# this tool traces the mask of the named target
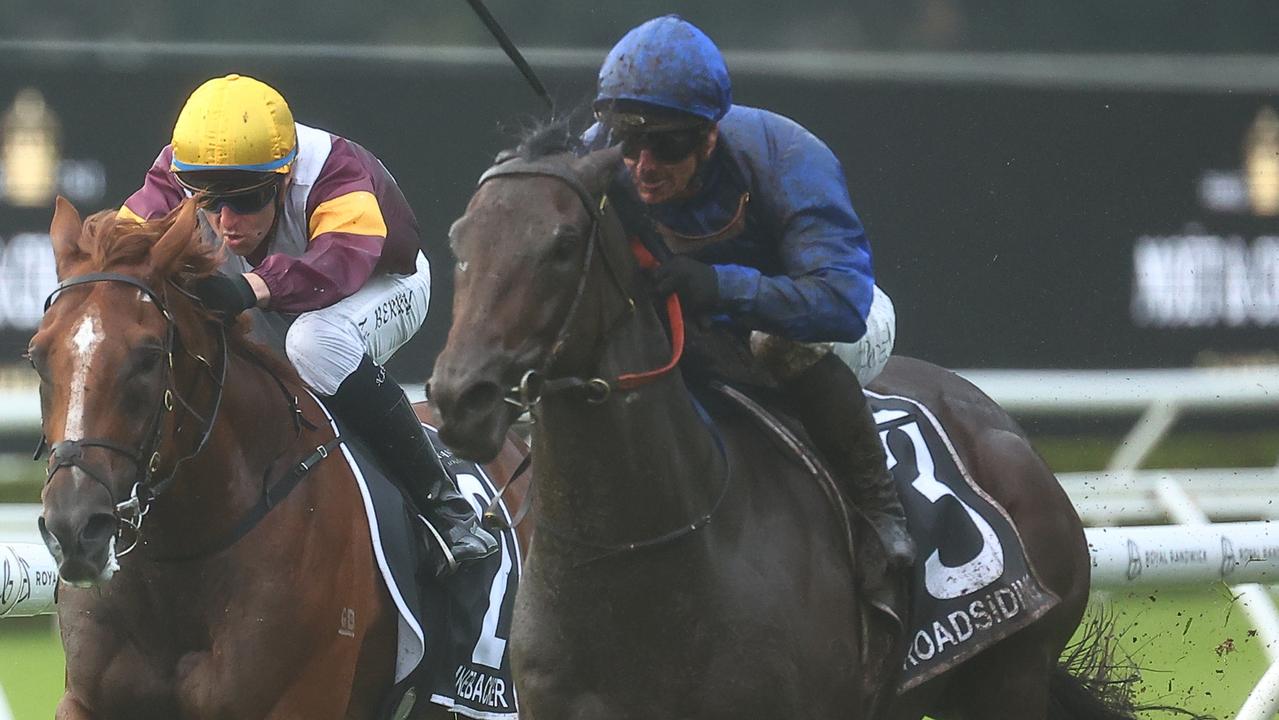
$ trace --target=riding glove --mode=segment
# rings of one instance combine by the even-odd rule
[[[219,273],[195,280],[193,291],[209,311],[221,316],[228,321],[257,304],[256,293],[243,275],[228,276]]]
[[[658,295],[665,296],[673,292],[679,295],[682,306],[685,310],[694,312],[714,308],[720,301],[717,276],[713,266],[692,259],[686,256],[673,256],[649,272]]]

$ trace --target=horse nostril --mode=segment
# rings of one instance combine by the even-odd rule
[[[37,528],[47,548],[52,556],[60,563],[63,557],[62,544],[62,540],[58,538],[56,533],[49,526],[43,513],[37,518]]]
[[[457,411],[465,412],[486,412],[502,401],[502,389],[497,383],[485,381],[473,384],[458,397],[456,404]]]
[[[95,513],[86,522],[80,534],[82,546],[87,549],[99,547],[106,544],[116,532],[117,521],[114,515],[105,513]]]

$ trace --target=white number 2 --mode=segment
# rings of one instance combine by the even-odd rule
[[[494,669],[500,669],[508,640],[497,636],[497,629],[507,590],[509,573],[512,567],[512,555],[516,550],[508,546],[505,534],[495,533],[501,545],[501,565],[490,587],[489,604],[483,620],[481,631],[472,655],[472,661]],[[471,474],[459,473],[456,477],[459,489],[472,505],[476,512],[477,516],[481,517],[485,509],[483,499],[490,497],[480,479]]]

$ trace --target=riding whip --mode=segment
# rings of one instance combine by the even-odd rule
[[[487,28],[510,59],[516,66],[535,92],[545,103],[549,109],[554,110],[554,104],[547,91],[519,50],[481,0],[466,0]]]

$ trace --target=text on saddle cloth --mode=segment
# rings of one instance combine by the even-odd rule
[[[518,704],[511,672],[508,642],[523,559],[513,529],[495,530],[501,546],[496,554],[468,564],[443,581],[419,582],[419,534],[428,531],[409,524],[402,494],[354,442],[345,454],[362,488],[380,570],[400,612],[396,668],[397,689],[401,694],[415,687],[417,696],[476,720],[517,720]],[[445,467],[479,516],[497,497],[497,487],[479,465],[455,457],[445,449],[434,428],[425,425]],[[510,514],[504,503],[494,505],[510,523]]]
[[[1059,597],[1044,588],[1026,558],[1019,536],[1005,510],[975,484],[939,422],[923,405],[907,398],[867,393],[887,456],[890,473],[896,482],[918,550],[906,627],[906,653],[898,692],[903,692],[943,673],[983,649],[1032,623],[1059,602]]]

